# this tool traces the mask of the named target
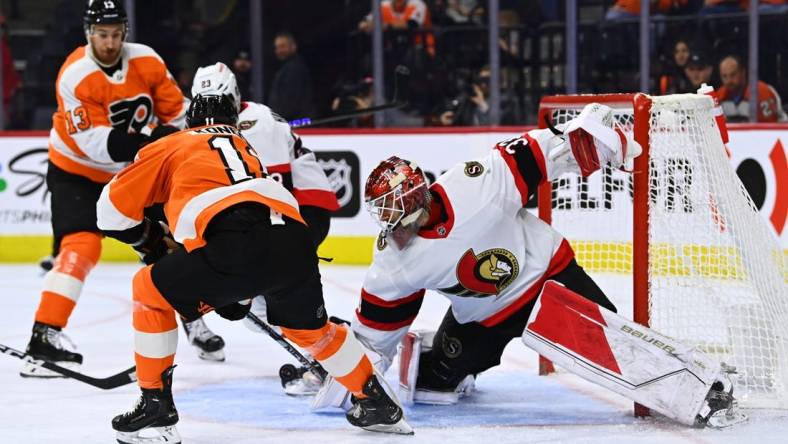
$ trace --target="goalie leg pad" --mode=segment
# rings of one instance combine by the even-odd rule
[[[700,412],[707,406],[707,398],[714,383],[722,379],[721,364],[703,353],[663,336],[648,328],[630,321],[584,298],[554,281],[547,281],[527,322],[522,338],[525,344],[567,370],[591,382],[598,384],[684,424],[697,425]]]

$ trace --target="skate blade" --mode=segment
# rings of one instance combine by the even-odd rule
[[[20,372],[20,376],[27,378],[51,379],[58,378],[67,378],[67,376],[61,374],[28,362],[26,362]],[[79,371],[80,364],[72,362],[60,361],[62,362],[54,362],[59,366],[75,371]]]
[[[181,438],[175,426],[168,426],[166,427],[155,427],[147,428],[134,432],[117,432],[116,437],[117,442],[121,444],[155,444],[159,443],[174,444],[181,444]],[[156,436],[140,436],[144,432],[149,432],[156,433]]]
[[[414,429],[407,423],[403,416],[397,423],[393,424],[379,424],[363,427],[364,430],[381,433],[386,433],[406,435],[414,435]]]
[[[219,350],[212,352],[207,352],[197,348],[199,358],[203,360],[215,362],[225,362],[225,355],[223,350]]]

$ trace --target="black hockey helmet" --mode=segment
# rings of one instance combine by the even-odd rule
[[[192,100],[186,115],[186,119],[187,127],[192,128],[205,125],[220,124],[237,125],[238,113],[233,97],[229,95],[205,95],[197,94]]]
[[[85,32],[89,34],[93,25],[106,24],[123,24],[124,38],[128,30],[128,20],[127,15],[121,0],[88,0],[83,19],[83,24]]]

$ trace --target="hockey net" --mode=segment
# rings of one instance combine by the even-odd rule
[[[618,94],[547,97],[540,103],[540,127],[546,116],[556,125],[570,121],[587,103],[600,102],[613,107],[618,126],[634,135],[645,151],[635,162],[633,173],[604,169],[585,179],[569,174],[540,189],[540,217],[548,221],[571,242],[579,262],[591,275],[614,274],[633,277],[631,296],[634,319],[680,341],[696,347],[738,368],[736,394],[743,406],[788,408],[788,303],[786,259],[771,228],[761,216],[730,163],[712,113],[712,100],[706,96],[690,94],[658,97]],[[622,288],[604,289],[607,294]],[[628,307],[619,307],[626,316]]]

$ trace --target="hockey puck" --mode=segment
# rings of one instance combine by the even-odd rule
[[[292,364],[287,363],[281,366],[279,370],[279,374],[281,382],[283,388],[290,382],[294,380],[298,379],[299,375],[298,369]]]

